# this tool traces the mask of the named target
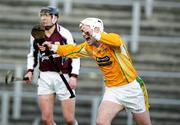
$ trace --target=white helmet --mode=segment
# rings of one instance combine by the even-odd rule
[[[104,28],[102,20],[98,18],[87,18],[81,21],[79,26],[81,27],[83,23],[84,24],[89,25],[92,30],[94,30],[95,27],[99,27],[101,32],[105,29]]]

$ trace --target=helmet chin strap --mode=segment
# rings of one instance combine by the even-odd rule
[[[54,15],[52,15],[52,22],[54,25],[57,21],[57,17]]]

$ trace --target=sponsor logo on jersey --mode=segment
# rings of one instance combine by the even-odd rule
[[[103,57],[96,57],[96,62],[98,62],[98,65],[101,66],[107,66],[112,64],[112,61],[109,60],[111,59],[107,56]]]

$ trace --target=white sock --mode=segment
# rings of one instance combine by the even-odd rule
[[[54,121],[53,125],[57,125]]]
[[[78,125],[77,119],[76,121],[75,119],[74,125]]]

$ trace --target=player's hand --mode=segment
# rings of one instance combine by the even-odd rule
[[[41,45],[44,46],[46,49],[46,45],[50,50],[52,48],[52,44],[50,42],[46,41]]]
[[[71,88],[72,89],[76,89],[77,85],[77,78],[75,77],[70,77],[69,84]]]
[[[44,45],[40,45],[39,42],[37,45],[40,51],[42,51],[42,52],[46,50],[46,47]]]
[[[26,81],[26,83],[30,84],[28,83],[32,83],[32,79],[33,73],[30,71],[26,73],[24,77],[24,78],[28,78],[29,79],[24,81]]]

